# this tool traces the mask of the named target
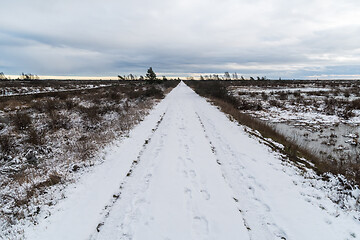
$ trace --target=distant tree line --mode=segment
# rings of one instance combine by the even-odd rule
[[[38,75],[33,74],[29,73],[25,74],[26,73],[22,73],[17,79],[14,80],[22,80],[26,81],[33,80],[39,80],[39,79]],[[9,80],[12,78],[7,78],[3,72],[0,72],[0,80]]]
[[[121,80],[146,80],[150,82],[165,81],[169,80],[168,79],[166,76],[162,76],[162,79],[158,78],[156,74],[152,68],[153,67],[150,67],[145,75],[145,77],[141,75],[138,78],[136,75],[130,74],[126,76],[127,75],[118,75],[118,79]]]
[[[36,75],[30,73],[26,74],[22,73],[20,77],[21,80],[39,80],[39,77]]]
[[[258,76],[255,78],[251,76],[249,78],[245,78],[242,76],[239,77],[237,73],[230,74],[229,72],[225,72],[224,75],[213,74],[207,75],[200,75],[200,80],[253,80],[251,81],[260,80],[258,81],[264,80],[268,80],[266,76],[260,77]],[[193,80],[193,77],[190,77],[192,78],[188,80]],[[280,79],[281,81],[281,78]]]
[[[230,74],[229,72],[225,72],[224,75],[215,74],[205,75],[200,75],[200,80],[252,80],[250,81],[260,80],[258,81],[268,80],[266,76],[260,77],[258,76],[255,78],[251,76],[248,78],[244,78],[246,77],[242,76],[239,77],[237,73]],[[136,75],[130,74],[126,76],[126,75],[120,76],[122,75],[118,75],[118,79],[121,80],[147,80],[151,81],[168,80],[165,76],[162,76],[162,79],[157,78],[157,76],[155,72],[153,70],[151,66],[147,71],[145,77],[141,75],[138,78]],[[194,76],[190,76],[186,78],[188,79],[186,80],[194,80]]]

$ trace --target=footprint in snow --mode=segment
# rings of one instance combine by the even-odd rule
[[[199,191],[201,192],[203,197],[204,197],[205,200],[209,200],[210,198],[210,193],[209,195],[208,191],[204,190]]]
[[[255,193],[255,189],[251,186],[248,186],[248,189],[254,194]]]
[[[329,225],[333,224],[332,223],[329,219],[326,219],[325,222],[326,223]]]
[[[200,234],[207,234],[209,233],[209,229],[208,222],[204,217],[196,216],[194,217],[193,226],[195,231]]]
[[[196,172],[194,170],[190,170],[189,173],[192,178],[195,178],[196,176]]]
[[[184,191],[187,196],[191,199],[192,197],[192,193],[191,189],[187,188],[186,187]]]

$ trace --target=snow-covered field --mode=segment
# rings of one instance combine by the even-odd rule
[[[104,87],[113,85],[116,81],[110,82],[112,81],[102,81],[105,83],[101,83],[101,81],[59,81],[48,81],[44,80],[32,81],[27,81],[14,80],[10,81],[0,81],[0,96],[17,96],[40,93],[60,92],[69,91],[74,91],[82,89],[88,89]]]
[[[85,172],[104,161],[104,155],[101,150],[116,139],[127,137],[129,130],[139,123],[149,112],[151,108],[163,98],[165,93],[178,84],[178,81],[171,81],[155,84],[149,84],[143,81],[133,82],[128,81],[123,84],[115,84],[111,87],[82,90],[77,92],[68,92],[54,93],[50,96],[45,94],[10,97],[0,97],[0,231],[0,238],[11,239],[23,232],[21,225],[25,222],[37,223],[38,214],[49,215],[48,208],[54,205],[65,196],[61,193],[66,185],[74,181]],[[58,84],[51,82],[45,82],[44,84]]]
[[[243,103],[243,109],[239,109],[269,124],[279,131],[291,141],[295,142],[299,145],[308,149],[325,161],[331,161],[338,165],[337,168],[346,168],[350,171],[357,171],[360,164],[360,86],[359,81],[298,81],[296,84],[291,81],[278,82],[274,81],[269,81],[262,85],[255,82],[251,86],[236,85],[242,83],[234,82],[228,84],[227,89],[229,93]]]
[[[352,189],[342,195],[337,190],[338,178],[330,176],[330,181],[324,181],[310,170],[301,169],[251,135],[236,123],[229,120],[226,115],[197,95],[182,82],[146,117],[144,121],[130,132],[129,137],[118,143],[107,148],[104,162],[83,175],[79,181],[67,187],[63,192],[63,199],[48,209],[48,213],[38,215],[38,224],[26,223],[24,236],[16,237],[30,239],[218,239],[360,239],[360,230],[359,189]],[[342,207],[333,201],[338,197],[345,203]]]

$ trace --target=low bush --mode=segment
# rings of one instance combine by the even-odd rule
[[[239,99],[241,100],[238,100],[237,107],[240,110],[247,110],[258,111],[263,109],[262,104],[259,102],[247,101],[243,99]]]
[[[44,132],[41,132],[33,128],[30,128],[29,132],[28,130],[27,142],[30,144],[35,146],[40,145],[44,143]]]
[[[261,95],[263,100],[266,101],[268,100],[269,96],[264,92],[262,92]]]
[[[360,110],[360,99],[355,99],[357,100],[353,100],[350,104],[349,108],[355,110]]]
[[[80,107],[79,109],[82,115],[84,120],[89,122],[94,123],[98,122],[100,119],[100,109],[98,105],[92,105],[94,106],[86,107]]]
[[[301,92],[299,91],[295,91],[294,90],[293,95],[295,98],[300,98],[301,96]]]
[[[48,115],[49,116],[47,126],[48,124],[48,128],[53,131],[57,131],[61,129],[69,129],[70,127],[70,120],[67,116],[60,114],[59,113],[55,111],[51,111]]]
[[[250,92],[250,97],[254,98],[258,95],[257,94],[256,92]]]
[[[29,114],[25,112],[17,111],[16,114],[12,115],[11,118],[12,122],[14,125],[16,129],[16,130],[21,131],[28,129],[31,126],[32,120]]]
[[[13,149],[13,144],[14,142],[13,138],[9,135],[7,134],[3,134],[5,135],[0,135],[0,148],[2,153],[7,155],[11,153]]]
[[[157,99],[161,99],[164,98],[164,94],[163,91],[158,88],[154,87],[156,86],[152,86],[149,88],[143,93],[145,97],[153,97]]]
[[[69,99],[65,100],[65,105],[67,110],[71,110],[77,107],[78,104],[72,99]]]
[[[324,110],[327,115],[334,115],[335,113],[335,111],[338,105],[338,103],[336,99],[331,97],[332,98],[328,98],[324,100],[325,107]]]
[[[285,105],[281,102],[276,100],[271,99],[273,100],[269,100],[270,107],[271,106],[281,108],[285,107],[283,106]]]
[[[278,93],[278,99],[281,100],[287,100],[288,98],[289,93],[287,92],[282,92],[284,91]]]

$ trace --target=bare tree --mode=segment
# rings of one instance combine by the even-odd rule
[[[129,80],[134,80],[135,78],[133,74],[129,74],[128,77]]]
[[[219,75],[215,74],[213,74],[213,80],[220,80]]]
[[[21,80],[29,81],[30,80],[39,80],[39,77],[37,75],[29,73],[27,74],[22,73],[20,77]]]
[[[233,74],[233,79],[236,80],[238,80],[238,76],[236,72]]]
[[[224,75],[225,80],[231,80],[231,76],[230,76],[229,72],[225,72]]]
[[[2,71],[1,73],[0,71],[0,80],[7,80],[7,79]]]

